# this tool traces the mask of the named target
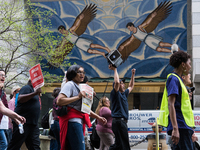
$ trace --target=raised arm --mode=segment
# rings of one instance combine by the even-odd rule
[[[134,84],[134,80],[136,69],[132,69],[131,72],[132,70],[132,74],[131,79],[129,83],[128,90],[129,88],[129,93],[133,90]]]
[[[116,92],[119,91],[120,84],[119,80],[119,76],[117,70],[117,68],[113,67],[115,66],[109,65],[109,69],[114,71],[114,88]]]
[[[173,130],[172,129],[172,134],[171,139],[172,137],[172,142],[176,144],[177,145],[179,141],[180,136],[179,135],[178,125],[177,122],[176,113],[174,105],[176,97],[176,96],[177,95],[173,94],[169,96],[168,99],[168,106],[170,118],[172,124]]]
[[[41,91],[41,88],[38,88],[37,90],[29,94],[20,94],[18,97],[18,102],[23,103],[27,102],[28,101],[36,95],[40,95]]]

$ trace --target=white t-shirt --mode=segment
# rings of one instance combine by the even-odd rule
[[[8,129],[8,126],[9,120],[8,116],[3,115],[0,125],[0,129]]]

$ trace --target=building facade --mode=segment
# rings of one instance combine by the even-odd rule
[[[191,8],[192,8],[192,42],[193,47],[192,49],[193,67],[193,79],[195,88],[194,97],[194,109],[195,109],[199,110],[200,106],[200,43],[200,34],[199,30],[200,24],[200,18],[199,20],[200,14],[200,10],[198,8],[200,5],[200,0],[192,0]]]
[[[52,30],[57,35],[59,34],[57,30],[59,25],[63,25],[68,29],[73,26],[73,24],[77,16],[81,13],[85,6],[91,3],[95,4],[97,6],[96,17],[88,24],[87,28],[81,37],[92,40],[94,44],[98,44],[105,47],[108,47],[112,50],[119,49],[120,45],[130,37],[132,33],[125,27],[128,22],[132,22],[137,26],[143,23],[150,13],[152,13],[160,4],[162,5],[166,1],[158,0],[145,0],[141,1],[131,0],[127,1],[123,0],[118,1],[112,0],[77,1],[75,0],[71,1],[39,0],[31,0],[39,8],[52,11],[54,13],[52,21]],[[159,108],[161,101],[167,74],[174,70],[168,65],[171,54],[166,52],[159,52],[151,48],[143,41],[139,47],[128,55],[123,64],[118,67],[120,78],[126,78],[126,85],[127,87],[131,75],[129,71],[133,68],[136,68],[136,80],[135,87],[129,97],[129,110],[133,109],[150,110]],[[162,41],[170,44],[177,43],[180,49],[188,52],[192,57],[192,78],[195,88],[193,102],[194,109],[199,109],[200,105],[200,68],[199,70],[200,62],[200,43],[199,45],[200,34],[198,29],[200,25],[200,21],[199,17],[200,13],[199,9],[200,4],[200,0],[183,0],[181,1],[176,0],[170,1],[172,5],[169,10],[170,14],[160,23],[156,27],[151,33],[162,38]],[[109,96],[109,94],[112,89],[113,73],[108,68],[108,62],[102,55],[89,53],[75,46],[68,57],[69,59],[64,60],[64,63],[70,61],[72,65],[74,62],[81,65],[85,68],[86,74],[89,78],[89,85],[93,86],[98,98],[104,95]],[[61,83],[53,83],[52,85],[46,87],[46,94],[44,94],[42,104],[45,110],[46,108],[51,106],[52,96],[51,98],[51,93],[55,87],[59,87]],[[50,70],[52,74],[64,75],[64,72],[68,67],[60,66],[54,71]],[[92,109],[96,108],[99,99],[94,99],[94,104]],[[105,52],[104,50],[96,49],[101,52]],[[172,50],[169,46],[168,50]],[[44,60],[45,64],[48,60]]]

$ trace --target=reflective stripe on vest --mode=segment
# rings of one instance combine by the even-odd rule
[[[191,106],[191,104],[188,92],[185,86],[180,78],[175,74],[172,73],[168,75],[167,78],[167,80],[169,76],[172,75],[176,76],[179,80],[182,89],[181,100],[181,111],[186,124],[190,127],[195,127],[194,121],[194,117],[193,112]],[[167,127],[168,125],[168,117],[169,113],[168,104],[168,95],[166,85],[166,83],[165,82],[165,87],[162,99],[160,111],[161,111],[159,115],[158,124],[162,126]]]

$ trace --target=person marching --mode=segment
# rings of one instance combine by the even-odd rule
[[[84,135],[85,126],[86,124],[89,128],[91,125],[91,121],[90,123],[89,115],[92,117],[97,119],[104,124],[106,124],[107,120],[103,117],[101,117],[93,112],[94,111],[90,111],[90,114],[85,113],[81,112],[82,101],[82,97],[86,97],[86,93],[84,91],[80,91],[79,86],[80,83],[83,82],[85,75],[84,68],[78,65],[71,65],[67,71],[67,77],[68,81],[61,90],[59,95],[58,96],[57,101],[57,105],[59,106],[63,106],[67,105],[68,109],[67,114],[62,116],[59,116],[60,134],[60,138],[61,150],[69,149],[70,150],[85,150],[85,146]]]
[[[99,115],[100,116],[105,117],[107,120],[107,124],[103,125],[101,122],[97,121],[97,127],[96,125],[97,134],[99,135],[100,139],[100,146],[99,150],[108,150],[111,145],[114,144],[114,135],[112,129],[112,120],[110,106],[110,100],[105,96],[103,97],[99,100],[99,103],[96,109],[95,113]]]
[[[161,111],[159,115],[159,117],[158,124],[162,126],[167,127],[167,133],[172,136],[171,137],[173,144],[173,146],[174,150],[193,150],[193,145],[192,136],[194,132],[193,129],[195,126],[194,121],[194,117],[190,102],[190,100],[188,92],[181,78],[182,75],[188,75],[191,68],[191,64],[190,55],[183,51],[179,51],[175,53],[170,57],[170,65],[174,68],[174,72],[169,74],[167,78],[161,104]]]
[[[131,81],[130,79],[129,85],[127,89],[125,89],[125,85],[123,81],[124,80],[119,79],[119,76],[116,68],[111,65],[109,65],[109,69],[114,71],[114,78],[113,89],[110,94],[111,106],[111,115],[113,119],[112,124],[112,128],[113,132],[115,135],[115,142],[114,144],[110,146],[109,150],[130,150],[130,147],[128,133],[127,121],[128,119],[128,100],[127,98],[129,94],[132,90],[134,86],[134,81],[135,71],[137,70],[133,69],[131,70],[132,72]]]

